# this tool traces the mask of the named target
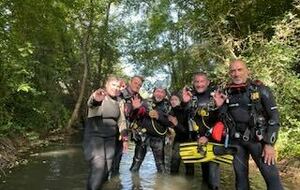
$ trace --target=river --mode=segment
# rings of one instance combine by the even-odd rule
[[[28,163],[14,168],[11,172],[7,172],[6,176],[2,175],[0,183],[0,190],[85,190],[88,168],[83,156],[81,145],[80,143],[60,143],[62,144],[53,143],[48,147],[31,154],[28,159]],[[105,184],[104,189],[111,190],[197,190],[206,190],[207,188],[202,184],[200,166],[196,164],[196,175],[191,177],[184,176],[182,167],[180,174],[175,176],[158,174],[157,175],[153,157],[151,151],[148,152],[139,173],[133,174],[128,170],[132,161],[134,145],[131,143],[128,153],[124,153],[120,168],[120,175],[112,178],[109,182]],[[221,189],[234,189],[234,175],[231,166],[227,166],[221,165]],[[266,189],[265,184],[257,169],[252,169],[250,177],[251,185],[251,189]],[[284,179],[284,186],[286,190],[298,189],[295,184],[286,183]]]

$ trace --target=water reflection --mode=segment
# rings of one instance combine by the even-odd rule
[[[80,143],[74,145],[54,145],[49,147],[41,153],[32,155],[28,164],[14,169],[6,178],[1,177],[0,189],[5,190],[84,190],[86,185],[87,173],[88,168],[84,159]],[[120,168],[120,174],[112,178],[104,187],[105,190],[191,190],[204,190],[209,189],[201,181],[201,175],[200,166],[196,164],[196,175],[193,177],[184,176],[184,167],[180,168],[181,174],[176,176],[157,174],[154,160],[152,154],[148,151],[139,173],[131,173],[129,170],[132,160],[133,154],[133,146],[131,146],[128,153],[123,155]],[[234,189],[234,175],[231,167],[221,165],[221,185],[222,189]],[[264,181],[258,171],[256,172],[251,172],[250,180],[252,189],[265,189]],[[285,184],[285,189],[297,189],[295,184]]]

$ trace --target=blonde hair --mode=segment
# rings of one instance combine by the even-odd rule
[[[119,81],[120,79],[114,75],[109,75],[106,80],[105,83],[105,89],[109,83],[113,81]]]

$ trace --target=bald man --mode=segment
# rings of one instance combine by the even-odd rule
[[[269,88],[264,85],[259,81],[252,81],[249,77],[249,70],[243,60],[235,60],[230,63],[229,70],[229,75],[231,79],[231,82],[226,89],[227,95],[216,93],[215,98],[216,103],[220,108],[222,116],[226,120],[229,127],[229,139],[231,144],[237,147],[237,152],[235,155],[233,163],[236,179],[236,189],[241,190],[246,190],[250,189],[248,173],[249,175],[249,156],[250,154],[260,171],[266,183],[268,190],[279,190],[283,189],[275,162],[275,157],[276,155],[274,147],[278,135],[279,125],[279,115],[274,98]],[[228,120],[234,121],[229,123]]]

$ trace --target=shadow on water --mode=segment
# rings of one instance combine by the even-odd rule
[[[87,171],[87,165],[84,159],[82,151],[81,144],[53,144],[39,153],[35,153],[30,156],[28,164],[16,168],[9,174],[5,178],[1,178],[0,189],[3,190],[84,190],[86,185]],[[193,177],[184,176],[183,168],[180,168],[181,171],[179,175],[175,176],[157,174],[153,157],[151,152],[148,152],[144,162],[139,173],[131,173],[129,169],[132,159],[134,146],[132,145],[127,153],[123,155],[120,170],[120,175],[114,177],[105,185],[103,189],[112,190],[197,190],[206,190],[207,188],[202,184],[200,166],[196,164],[196,175]],[[221,166],[221,189],[234,189],[234,175],[230,166]],[[263,179],[258,172],[250,176],[252,189],[266,189]],[[297,189],[295,185],[291,184],[284,184],[286,189]]]

